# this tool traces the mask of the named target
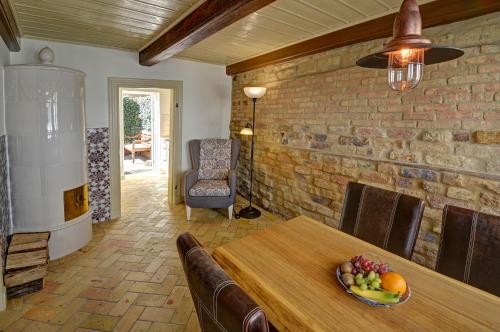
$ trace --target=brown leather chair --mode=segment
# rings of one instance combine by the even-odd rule
[[[269,332],[269,327],[265,313],[221,268],[202,247],[200,243],[189,233],[184,233],[178,237],[177,242],[178,253],[182,262],[201,328],[203,332],[222,331]]]
[[[340,230],[380,247],[405,258],[410,259],[416,242],[424,208],[424,202],[420,199],[403,194],[349,181],[347,188],[341,220],[339,227]]]
[[[463,208],[446,205],[443,212],[441,238],[436,267],[436,271],[458,280],[496,295],[500,297],[500,283],[496,280],[500,273],[500,217],[487,214]]]

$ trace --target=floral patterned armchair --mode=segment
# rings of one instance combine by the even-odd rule
[[[236,196],[236,167],[238,159],[241,142],[239,140],[221,139],[205,139],[201,140],[193,140],[189,142],[189,147],[192,165],[192,169],[185,174],[184,191],[187,219],[190,220],[191,212],[191,208],[228,208],[229,219],[231,219],[234,204]]]

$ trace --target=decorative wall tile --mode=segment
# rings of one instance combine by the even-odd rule
[[[0,266],[4,266],[4,260],[6,251],[7,243],[7,236],[11,233],[10,224],[10,205],[8,183],[9,180],[8,175],[7,152],[7,147],[6,136],[2,135],[0,138],[0,262]]]
[[[109,221],[111,218],[110,173],[109,153],[109,132],[108,128],[87,128],[88,160],[89,201],[93,211],[93,222]]]

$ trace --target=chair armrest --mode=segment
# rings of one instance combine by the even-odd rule
[[[125,136],[126,139],[139,138],[141,137],[141,133],[138,134],[130,136]]]
[[[190,170],[185,173],[184,189],[184,193],[185,197],[189,197],[189,191],[193,185],[197,182],[198,178],[198,170]]]
[[[237,174],[236,170],[229,170],[228,177],[228,184],[230,188],[230,196],[234,196],[236,192],[236,188]]]

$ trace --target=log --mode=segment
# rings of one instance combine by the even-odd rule
[[[48,263],[48,251],[46,248],[41,250],[9,254],[7,256],[6,267],[6,271],[9,272],[12,270],[18,269],[35,266],[44,265]]]
[[[11,239],[8,250],[8,254],[13,253],[32,250],[37,249],[47,248],[50,235],[50,232],[42,232],[38,233],[22,233],[14,234]]]
[[[18,297],[39,291],[43,289],[44,285],[44,279],[42,278],[43,279],[39,279],[13,287],[7,288],[7,297],[9,298]]]
[[[22,270],[7,273],[4,278],[4,282],[6,287],[11,287],[19,285],[30,282],[35,280],[44,278],[47,272],[47,265],[38,266],[33,268],[29,268]]]

